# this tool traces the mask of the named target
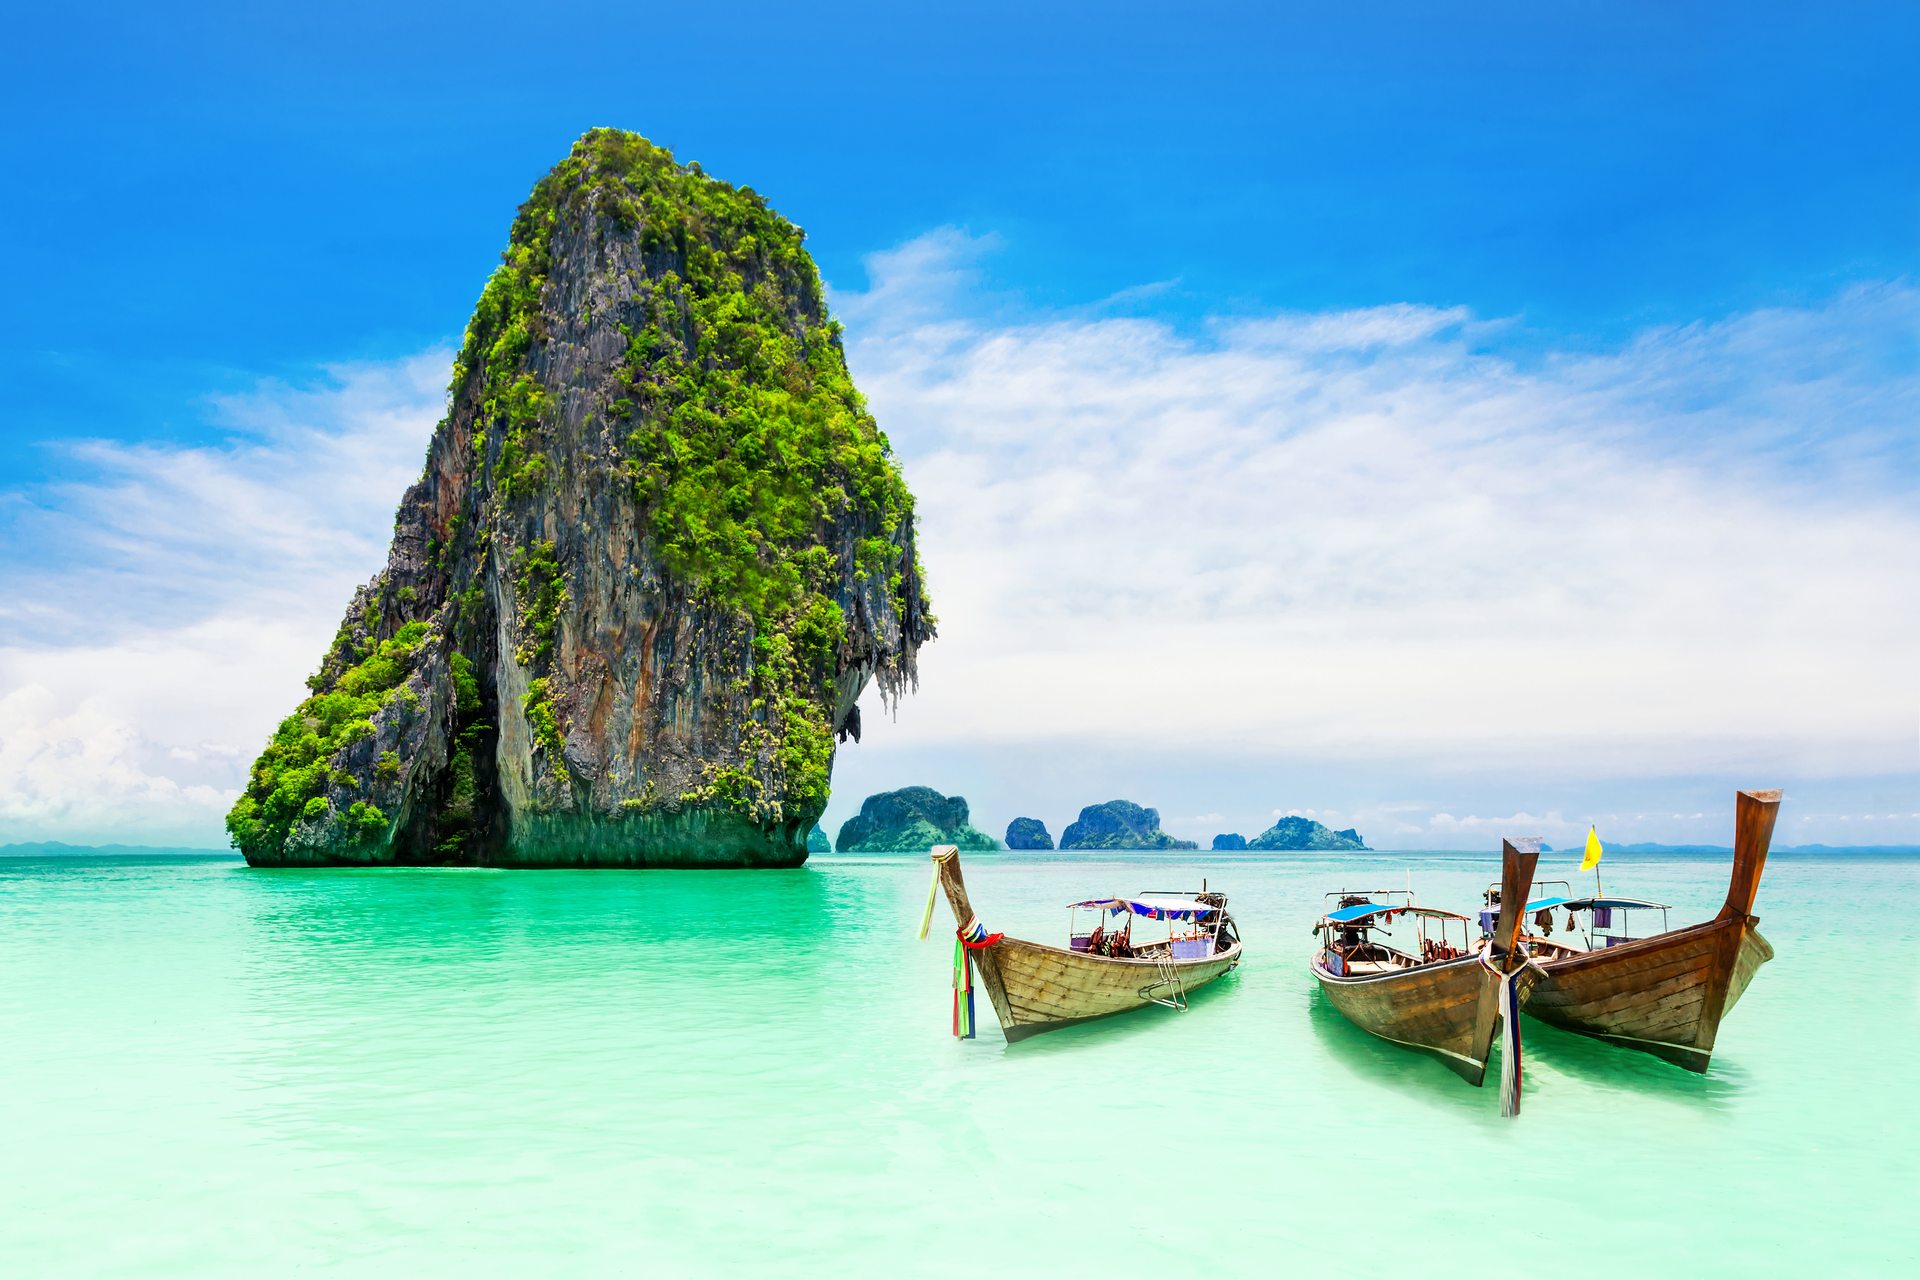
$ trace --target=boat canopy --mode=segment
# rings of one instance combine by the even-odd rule
[[[1341,908],[1326,914],[1322,919],[1321,924],[1350,924],[1379,915],[1389,916],[1407,914],[1424,917],[1467,921],[1467,917],[1439,909],[1402,904],[1386,904],[1369,902]]]
[[[1525,910],[1529,912],[1552,908],[1562,908],[1570,911],[1589,910],[1594,908],[1613,909],[1648,909],[1669,910],[1668,905],[1650,901],[1611,897],[1566,898],[1557,896],[1532,900],[1527,903]]]
[[[1196,899],[1166,895],[1144,895],[1134,898],[1116,898],[1088,900],[1069,904],[1071,909],[1100,909],[1116,915],[1127,912],[1150,919],[1202,919],[1214,913],[1214,907]]]

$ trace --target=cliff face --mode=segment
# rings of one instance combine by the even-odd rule
[[[1366,850],[1365,844],[1356,829],[1335,831],[1316,821],[1302,816],[1288,816],[1280,819],[1269,829],[1248,842],[1248,848],[1255,850],[1278,851],[1335,851]]]
[[[401,862],[521,865],[797,865],[826,801],[836,733],[859,732],[855,700],[872,679],[891,700],[914,682],[916,648],[934,635],[915,552],[912,499],[850,378],[803,236],[751,191],[714,181],[635,135],[596,129],[534,188],[470,323],[422,476],[401,499],[388,566],[356,595],[302,705],[276,730],[227,822],[235,843],[253,864]]]
[[[926,786],[915,786],[867,797],[859,814],[843,824],[834,845],[839,852],[924,852],[946,843],[967,851],[984,851],[998,848],[995,840],[970,825],[969,807],[963,796],[948,797]]]
[[[1108,850],[1197,849],[1197,842],[1178,840],[1161,830],[1158,811],[1123,800],[1116,800],[1083,808],[1078,819],[1063,831],[1060,843],[1061,850]]]

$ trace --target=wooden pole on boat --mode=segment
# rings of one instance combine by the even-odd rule
[[[1718,919],[1750,919],[1768,852],[1782,792],[1775,790],[1737,792],[1736,800],[1736,825],[1734,858],[1727,897]]]
[[[1718,1026],[1725,1013],[1735,972],[1747,936],[1756,922],[1752,910],[1769,848],[1781,794],[1778,789],[1736,793],[1735,849],[1727,898],[1715,920],[1721,924],[1703,993],[1693,1047],[1703,1055],[1710,1053],[1716,1041]]]
[[[975,916],[962,875],[957,846],[947,845],[934,848],[931,853],[939,883],[947,898],[958,928],[964,928]],[[994,946],[967,952],[1004,1028],[1016,1025],[1006,994],[1004,980]]]
[[[929,888],[921,922],[917,934],[919,940],[924,941],[928,936],[932,917],[940,886],[940,875],[936,865]]]
[[[1501,908],[1491,948],[1500,969],[1498,996],[1502,1038],[1501,1115],[1514,1118],[1521,1112],[1522,1076],[1520,1025],[1520,971],[1527,960],[1516,943],[1524,920],[1542,841],[1540,837],[1503,838]]]
[[[1501,906],[1493,936],[1495,958],[1511,957],[1522,925],[1543,838],[1533,836],[1503,839]],[[1510,970],[1517,966],[1509,959],[1502,959],[1505,969]]]

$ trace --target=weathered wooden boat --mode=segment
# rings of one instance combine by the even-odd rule
[[[1519,1091],[1517,1005],[1536,975],[1515,945],[1521,922],[1518,910],[1503,910],[1490,938],[1470,940],[1468,917],[1417,905],[1409,892],[1390,891],[1342,892],[1330,895],[1337,904],[1313,925],[1322,942],[1309,964],[1329,1002],[1353,1023],[1376,1036],[1432,1054],[1475,1087],[1483,1083],[1495,1032],[1506,1027],[1503,1110],[1517,1111]],[[1538,856],[1538,840],[1504,841],[1502,880],[1508,902],[1523,902]],[[1404,918],[1416,923],[1418,953],[1391,946],[1391,926]],[[1459,925],[1457,945],[1448,936],[1453,924]],[[1428,928],[1438,927],[1440,938],[1429,937]]]
[[[1090,910],[1121,922],[1111,930],[1098,922],[1084,934],[1069,926],[1069,947],[1063,948],[1011,937],[986,934],[970,903],[956,847],[943,846],[933,851],[938,881],[952,909],[967,958],[979,974],[1009,1044],[1043,1032],[1152,1005],[1184,1009],[1186,995],[1229,972],[1239,964],[1243,948],[1223,895],[1207,892],[1189,895],[1148,894],[1130,898],[1095,899],[1071,905],[1076,912]],[[1133,923],[1141,918],[1168,922],[1168,937],[1140,941],[1133,939]]]
[[[1737,1002],[1760,965],[1774,957],[1773,947],[1759,934],[1752,910],[1777,816],[1779,790],[1737,793],[1735,849],[1728,893],[1720,912],[1709,921],[1640,938],[1629,937],[1610,917],[1667,907],[1646,900],[1612,897],[1542,897],[1526,903],[1529,916],[1561,910],[1586,916],[1587,947],[1580,948],[1535,933],[1523,940],[1542,975],[1526,995],[1525,1012],[1553,1025],[1656,1055],[1694,1072],[1707,1071],[1722,1019]]]

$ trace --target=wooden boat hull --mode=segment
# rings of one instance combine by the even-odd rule
[[[1696,1073],[1707,1071],[1722,1018],[1736,1003],[1760,965],[1773,958],[1773,948],[1758,932],[1753,910],[1780,801],[1779,790],[1737,792],[1734,854],[1727,897],[1717,917],[1701,924],[1598,950],[1534,962],[1544,973],[1525,1001],[1524,1011],[1551,1024],[1648,1052]]]
[[[1371,975],[1335,975],[1315,956],[1310,968],[1330,1002],[1355,1025],[1375,1036],[1432,1054],[1476,1088],[1483,1084],[1494,1036],[1500,1024],[1500,977],[1477,957]],[[1537,976],[1530,967],[1515,976],[1522,998]]]
[[[1239,963],[1239,946],[1203,959],[1160,964],[1150,960],[1096,957],[1010,937],[973,955],[1009,1043],[1044,1032],[1184,996],[1224,975]]]
[[[969,952],[980,982],[995,1010],[1007,1041],[1011,1044],[1037,1034],[1181,997],[1212,982],[1237,966],[1241,957],[1241,943],[1203,958],[1175,961],[1101,957],[1005,936],[996,943]],[[955,852],[935,855],[940,881],[959,926],[974,918]]]
[[[1698,1073],[1707,1071],[1721,1019],[1736,1003],[1760,965],[1773,958],[1773,950],[1748,917],[1715,920],[1654,937],[1556,960],[1537,961],[1544,973],[1525,998],[1524,1012],[1558,1027],[1642,1050]]]

